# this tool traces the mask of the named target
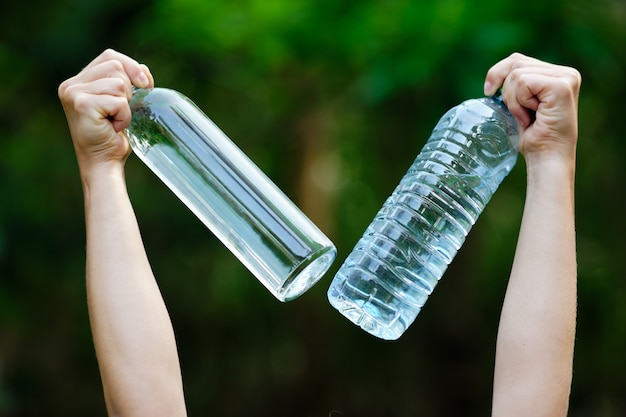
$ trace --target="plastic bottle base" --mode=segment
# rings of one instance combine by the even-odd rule
[[[374,336],[384,340],[396,340],[402,335],[409,325],[401,316],[398,316],[390,322],[383,323],[376,315],[377,308],[368,301],[362,303],[358,303],[346,297],[335,289],[331,288],[328,293],[328,298],[331,305],[354,324]]]

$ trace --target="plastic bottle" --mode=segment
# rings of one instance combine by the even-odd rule
[[[275,297],[282,301],[288,301],[301,295],[321,278],[333,262],[336,252],[334,245],[277,187],[191,100],[174,90],[163,88],[135,90],[131,101],[132,121],[126,132],[134,152],[226,246]]]
[[[499,97],[468,100],[448,111],[439,121],[426,144],[392,194],[386,201],[334,278],[328,291],[328,298],[332,306],[354,323],[373,335],[390,341],[399,338],[416,317],[467,236],[471,228],[499,185],[515,164],[517,159],[519,141],[517,123]]]

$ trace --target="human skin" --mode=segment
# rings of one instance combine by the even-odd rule
[[[527,170],[527,189],[520,233],[502,310],[497,339],[492,416],[566,416],[568,411],[575,337],[577,279],[574,210],[574,188],[576,149],[578,134],[577,108],[581,77],[575,69],[549,64],[518,54],[514,54],[492,67],[487,73],[484,92],[489,95],[502,85],[503,99],[513,116],[517,118],[520,131],[520,151],[525,159]]]
[[[101,374],[106,405],[110,416],[186,416],[181,374],[174,334],[169,316],[146,255],[135,216],[127,192],[124,175],[124,164],[131,150],[122,130],[130,123],[131,115],[128,103],[131,97],[131,86],[151,87],[155,84],[147,67],[126,56],[108,49],[95,59],[76,76],[62,83],[59,88],[59,96],[65,110],[78,161],[84,193],[87,240],[86,274],[88,307],[95,348]]]

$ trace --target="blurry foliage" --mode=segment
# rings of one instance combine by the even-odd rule
[[[571,416],[614,416],[626,414],[623,394],[626,344],[625,219],[621,212],[626,150],[622,122],[626,52],[626,4],[621,0],[527,0],[522,7],[514,2],[448,0],[312,1],[251,0],[231,1],[176,0],[92,2],[65,0],[54,2],[2,2],[0,14],[0,188],[0,416],[63,416],[106,415],[89,329],[84,294],[84,228],[81,191],[75,157],[55,88],[109,46],[149,64],[158,85],[177,89],[190,97],[336,241],[339,252],[335,267],[311,292],[288,304],[278,303],[134,156],[127,162],[127,179],[148,252],[172,316],[177,334],[190,415],[275,416],[475,416],[489,414],[496,327],[523,206],[525,178],[523,159],[504,182],[420,316],[400,341],[386,344],[363,333],[329,307],[324,293],[334,272],[417,153],[441,114],[464,99],[481,95],[484,74],[492,64],[514,51],[578,68],[583,75],[577,181],[577,226],[579,261],[579,317]]]

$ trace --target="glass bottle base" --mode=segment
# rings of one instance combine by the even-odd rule
[[[280,301],[285,302],[295,299],[312,287],[318,281],[319,281],[330,267],[334,260],[336,255],[336,249],[333,247],[326,247],[312,255],[295,268],[283,284],[277,291],[276,296]]]

